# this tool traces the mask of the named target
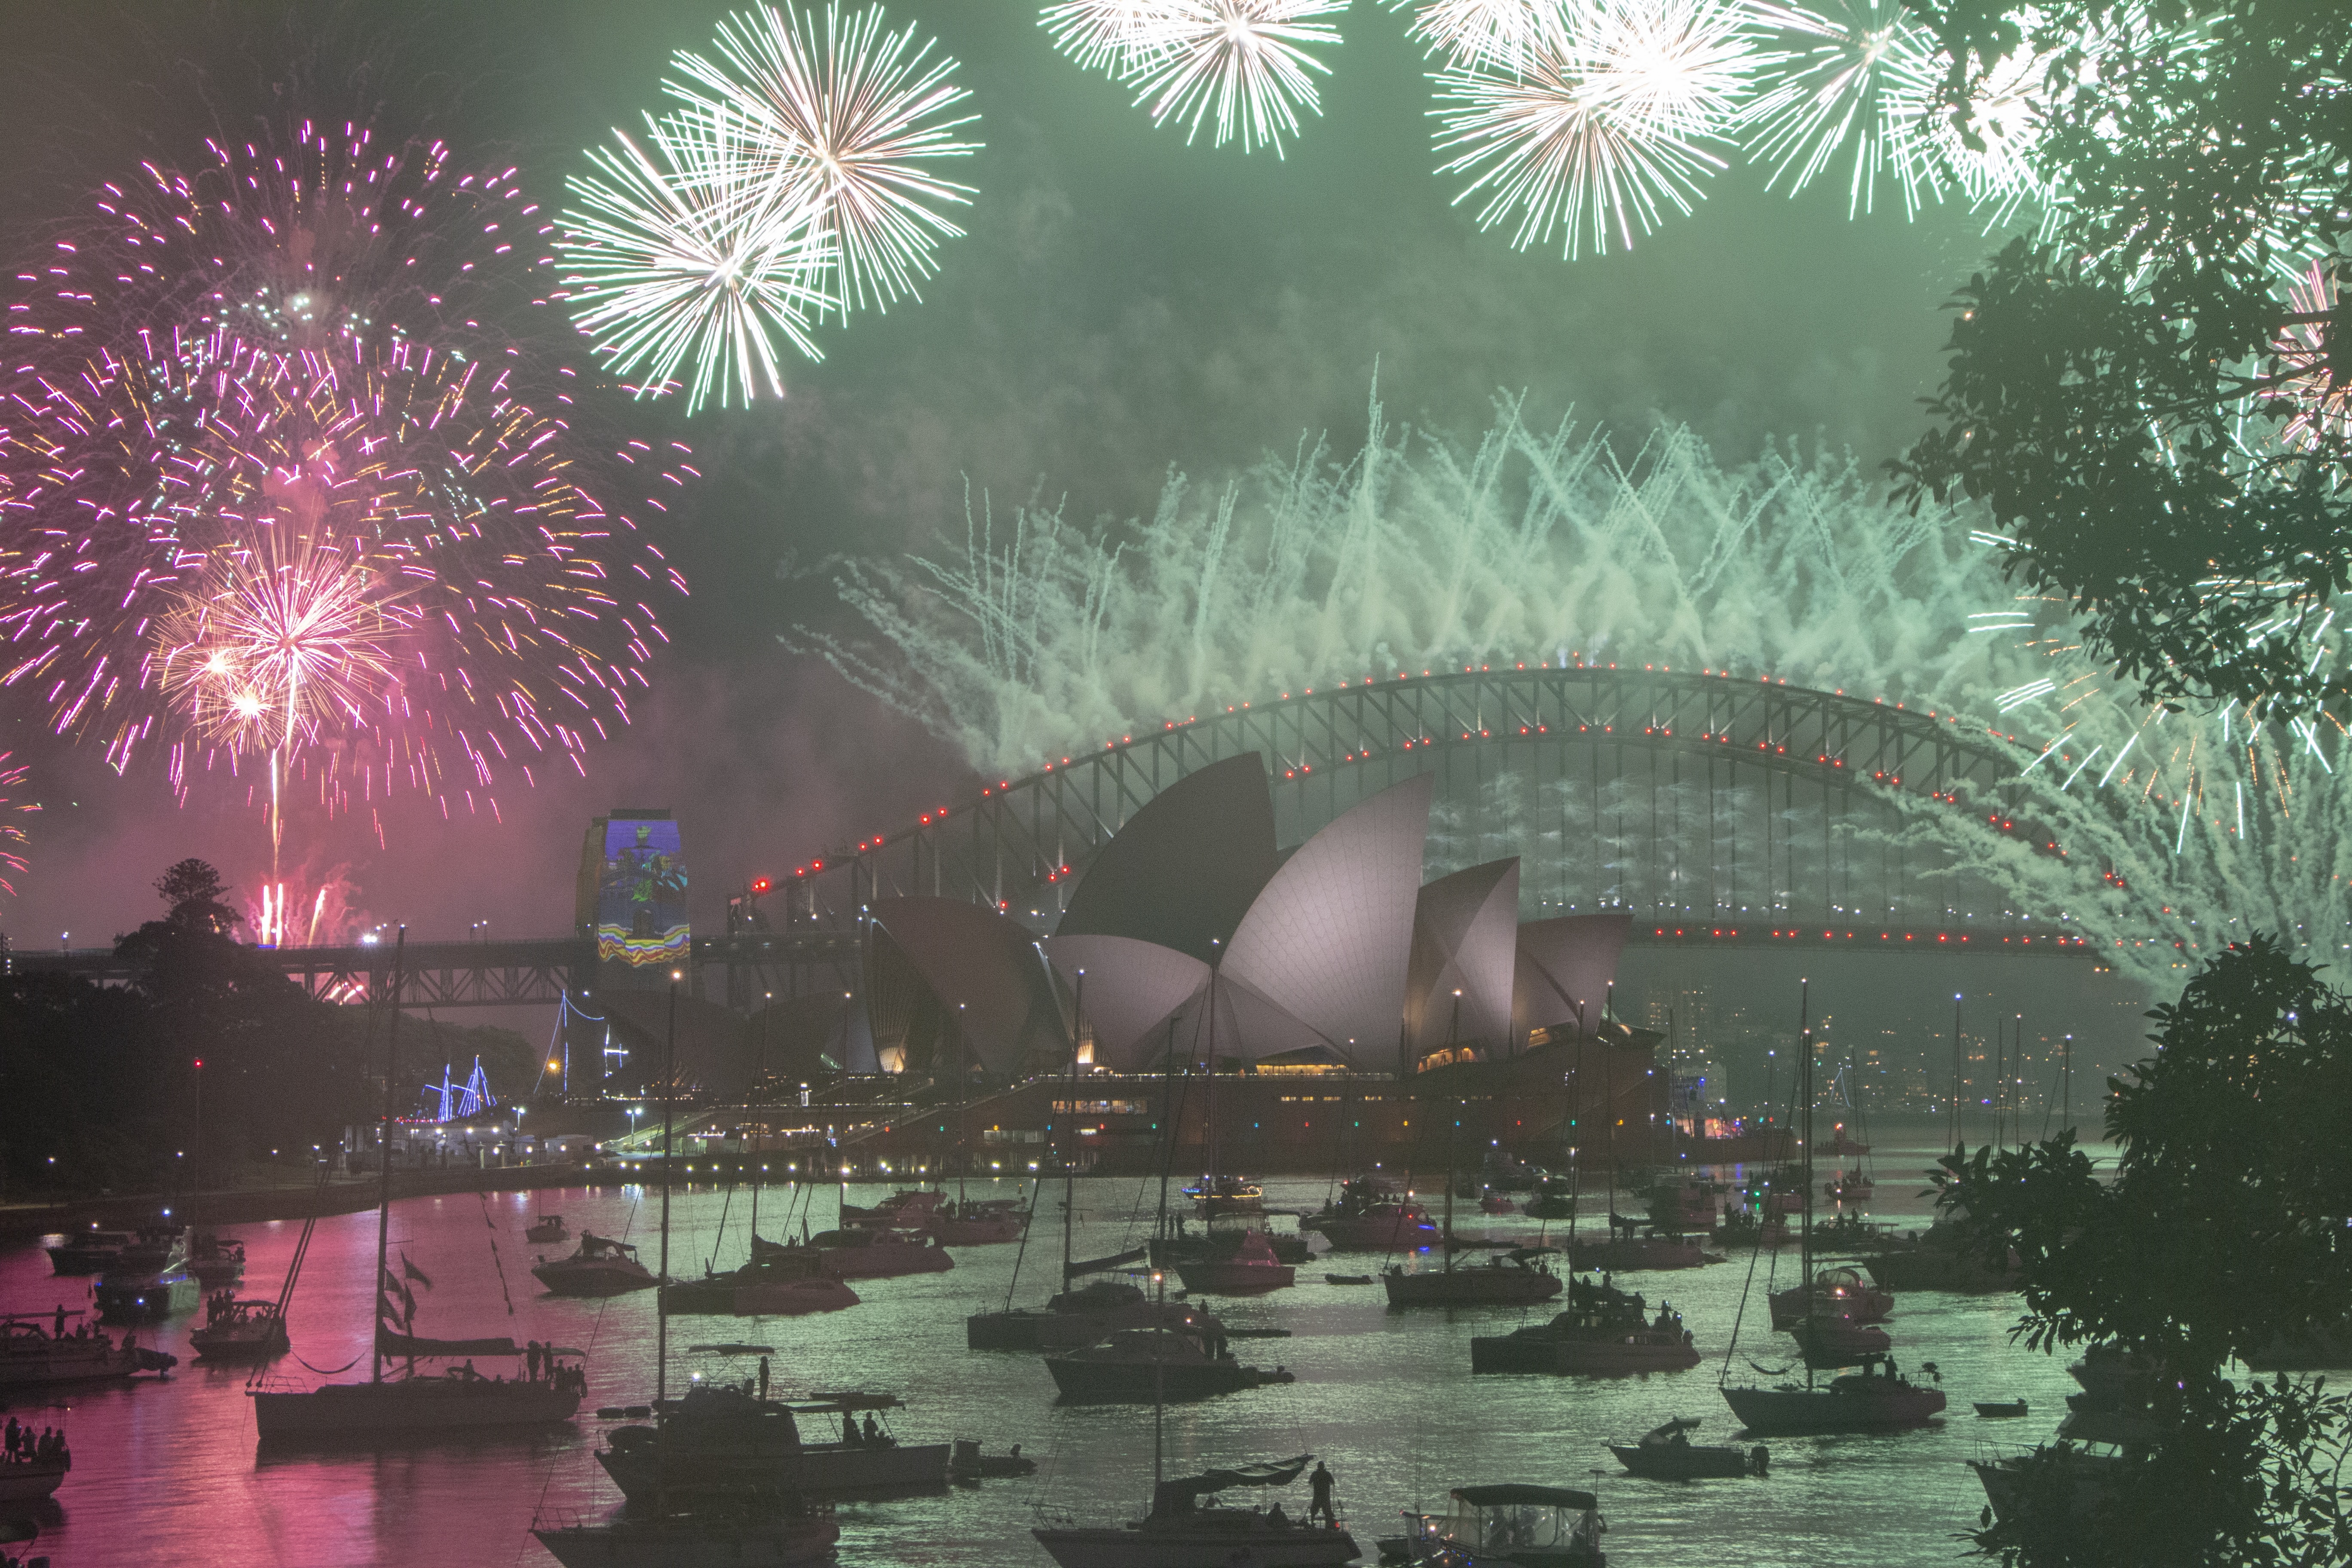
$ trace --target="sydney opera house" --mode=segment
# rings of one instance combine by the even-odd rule
[[[1628,921],[1607,913],[1521,922],[1518,860],[1496,860],[1423,881],[1432,787],[1424,774],[1363,799],[1298,846],[1278,848],[1265,764],[1251,751],[1200,769],[1149,801],[1087,865],[1048,935],[987,906],[925,896],[880,899],[869,906],[859,1052],[882,1072],[930,1086],[929,1114],[911,1113],[871,1140],[866,1156],[925,1164],[963,1144],[977,1166],[1014,1170],[1064,1152],[1099,1170],[1158,1169],[1172,1126],[1177,1170],[1200,1168],[1213,1123],[1222,1169],[1257,1172],[1397,1164],[1433,1172],[1499,1148],[1545,1165],[1611,1131],[1626,1163],[1668,1157],[1667,1093],[1648,1036],[1612,1018],[1609,997]]]

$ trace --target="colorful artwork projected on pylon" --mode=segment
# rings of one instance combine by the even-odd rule
[[[597,908],[597,937],[600,960],[640,966],[678,962],[688,952],[688,881],[678,826],[673,820],[614,817],[606,823]]]

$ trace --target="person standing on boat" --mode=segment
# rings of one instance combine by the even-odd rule
[[[1337,1529],[1336,1512],[1333,1504],[1334,1477],[1322,1461],[1318,1460],[1309,1478],[1311,1493],[1310,1509],[1306,1521],[1310,1527],[1319,1515],[1332,1528]]]
[[[768,1356],[762,1355],[760,1360],[758,1369],[758,1396],[763,1402],[768,1399],[770,1380],[770,1365]]]

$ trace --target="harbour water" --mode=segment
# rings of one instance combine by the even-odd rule
[[[1984,1500],[1964,1460],[2043,1439],[2063,1411],[2064,1364],[2010,1343],[2015,1297],[1906,1296],[1890,1325],[1906,1372],[1937,1363],[1951,1406],[1939,1426],[1901,1436],[1774,1440],[1769,1478],[1678,1485],[1626,1479],[1604,1449],[1678,1415],[1704,1417],[1699,1440],[1727,1441],[1734,1426],[1716,1388],[1748,1269],[1747,1255],[1703,1270],[1625,1276],[1619,1282],[1682,1310],[1706,1362],[1692,1371],[1616,1381],[1469,1375],[1469,1338],[1537,1320],[1514,1309],[1391,1313],[1377,1285],[1330,1285],[1326,1272],[1377,1272],[1382,1259],[1357,1253],[1301,1268],[1296,1289],[1216,1307],[1232,1326],[1289,1329],[1292,1338],[1238,1342],[1244,1359],[1287,1366],[1299,1381],[1168,1411],[1168,1469],[1316,1452],[1335,1470],[1341,1510],[1366,1551],[1410,1509],[1442,1509],[1449,1488],[1506,1479],[1591,1488],[1601,1499],[1612,1564],[1893,1568],[1957,1562]],[[18,1418],[68,1426],[76,1467],[44,1523],[40,1546],[59,1568],[186,1563],[302,1565],[548,1564],[527,1530],[534,1517],[602,1516],[619,1498],[593,1460],[597,1408],[651,1397],[655,1316],[650,1292],[593,1302],[545,1297],[527,1270],[536,1253],[521,1233],[541,1208],[656,1253],[656,1194],[633,1188],[418,1198],[394,1206],[391,1250],[434,1281],[418,1290],[417,1332],[538,1339],[588,1350],[588,1395],[577,1424],[552,1436],[317,1454],[257,1456],[245,1370],[195,1363],[185,1341],[202,1314],[144,1332],[183,1362],[168,1380],[9,1402]],[[973,1311],[1043,1300],[1060,1258],[1059,1183],[1047,1182],[1017,1284],[1013,1245],[961,1249],[951,1272],[857,1283],[865,1304],[843,1313],[793,1320],[673,1319],[671,1378],[748,1376],[755,1361],[688,1352],[688,1345],[730,1341],[770,1345],[775,1389],[891,1391],[908,1401],[891,1426],[906,1440],[979,1439],[995,1453],[1016,1442],[1041,1462],[1038,1474],[930,1498],[844,1507],[841,1562],[855,1568],[1047,1563],[1026,1532],[1049,1516],[1100,1522],[1137,1517],[1150,1491],[1153,1426],[1149,1407],[1061,1408],[1035,1355],[967,1351],[963,1320]],[[365,1376],[376,1216],[370,1212],[321,1219],[290,1314],[295,1353],[269,1369],[280,1382]],[[670,1268],[680,1278],[742,1260],[749,1195],[700,1185],[675,1195]],[[1140,1244],[1158,1183],[1109,1178],[1077,1183],[1076,1246],[1085,1257]],[[55,1278],[37,1247],[0,1251],[0,1305],[17,1312],[87,1304],[87,1280]],[[1933,1152],[1880,1142],[1874,1217],[1924,1224],[1921,1172]],[[300,1223],[236,1226],[250,1261],[243,1295],[275,1295]],[[838,1187],[766,1191],[760,1225],[769,1237],[833,1223]],[[1759,1294],[1731,1365],[1736,1379],[1795,1362],[1789,1337],[1765,1332]],[[1327,1182],[1269,1181],[1270,1206],[1317,1207]],[[2024,1396],[2032,1411],[2023,1421],[1980,1421],[1969,1402]],[[1794,1280],[1794,1249],[1758,1264],[1756,1288]],[[1463,1205],[1462,1226],[1534,1232],[1534,1221],[1477,1217]],[[974,1184],[973,1197],[1013,1194],[1008,1181]],[[873,1203],[887,1188],[850,1187],[850,1203]]]

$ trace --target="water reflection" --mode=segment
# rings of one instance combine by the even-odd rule
[[[1696,1370],[1606,1383],[1538,1376],[1469,1376],[1469,1339],[1537,1319],[1512,1308],[1389,1312],[1376,1286],[1327,1284],[1323,1265],[1302,1268],[1296,1289],[1217,1306],[1233,1327],[1288,1328],[1294,1337],[1248,1347],[1300,1380],[1168,1411],[1170,1470],[1315,1452],[1337,1473],[1339,1507],[1365,1545],[1464,1484],[1523,1480],[1599,1491],[1612,1563],[1898,1567],[1949,1563],[1983,1499],[1962,1460],[2042,1438],[2071,1387],[2060,1363],[2011,1346],[2014,1298],[1906,1297],[1889,1325],[1906,1366],[1936,1360],[1955,1414],[1938,1426],[1901,1436],[1774,1440],[1770,1478],[1679,1485],[1627,1479],[1605,1451],[1680,1415],[1703,1418],[1700,1440],[1727,1441],[1733,1427],[1715,1387],[1747,1271],[1738,1264],[1621,1280],[1682,1310],[1706,1361]],[[546,1340],[587,1350],[589,1392],[572,1428],[399,1450],[257,1455],[245,1369],[193,1363],[185,1340],[200,1313],[152,1331],[152,1342],[184,1358],[171,1379],[72,1394],[67,1421],[77,1459],[39,1544],[63,1568],[197,1560],[287,1564],[548,1563],[525,1531],[539,1508],[600,1514],[619,1501],[593,1459],[599,1406],[643,1403],[652,1393],[652,1294],[591,1300],[543,1296],[528,1272],[538,1248],[520,1236],[540,1206],[653,1253],[655,1205],[636,1188],[419,1198],[394,1205],[391,1238],[435,1284],[418,1291],[417,1332]],[[841,1509],[845,1564],[1046,1563],[1026,1533],[1044,1509],[1093,1521],[1138,1517],[1149,1500],[1152,1430],[1149,1409],[1055,1405],[1053,1382],[1034,1354],[966,1351],[967,1314],[1043,1301],[1059,1259],[1059,1185],[1050,1183],[1016,1287],[1014,1245],[961,1249],[951,1272],[860,1283],[861,1307],[809,1318],[685,1320],[671,1342],[768,1344],[779,1392],[869,1388],[907,1397],[893,1428],[914,1442],[976,1438],[994,1452],[1018,1441],[1039,1471],[939,1496]],[[375,1220],[366,1213],[321,1218],[289,1317],[295,1353],[272,1364],[269,1376],[308,1381],[367,1350]],[[670,1269],[680,1277],[743,1261],[747,1194],[698,1186],[675,1198]],[[1140,1240],[1157,1181],[1080,1182],[1076,1247],[1098,1257]],[[85,1304],[89,1281],[54,1277],[37,1246],[0,1250],[0,1306],[21,1311]],[[1882,1144],[1875,1215],[1916,1216],[1928,1148]],[[247,1295],[273,1295],[301,1226],[281,1222],[234,1227],[248,1247]],[[830,1225],[840,1194],[832,1186],[766,1194],[763,1234]],[[1314,1208],[1328,1192],[1322,1180],[1269,1180],[1270,1207]],[[740,1378],[741,1362],[675,1351],[671,1377]],[[2038,1414],[2029,1422],[1979,1423],[1969,1401],[2024,1397]],[[1764,1337],[1740,1352],[1773,1367],[1793,1359],[1786,1335]],[[1761,1262],[1756,1285],[1792,1283],[1794,1258]],[[1380,1260],[1360,1254],[1328,1272],[1370,1270]],[[848,1201],[871,1205],[887,1188],[859,1187]],[[17,1413],[58,1401],[19,1395]],[[1009,1195],[1008,1180],[974,1194]]]

